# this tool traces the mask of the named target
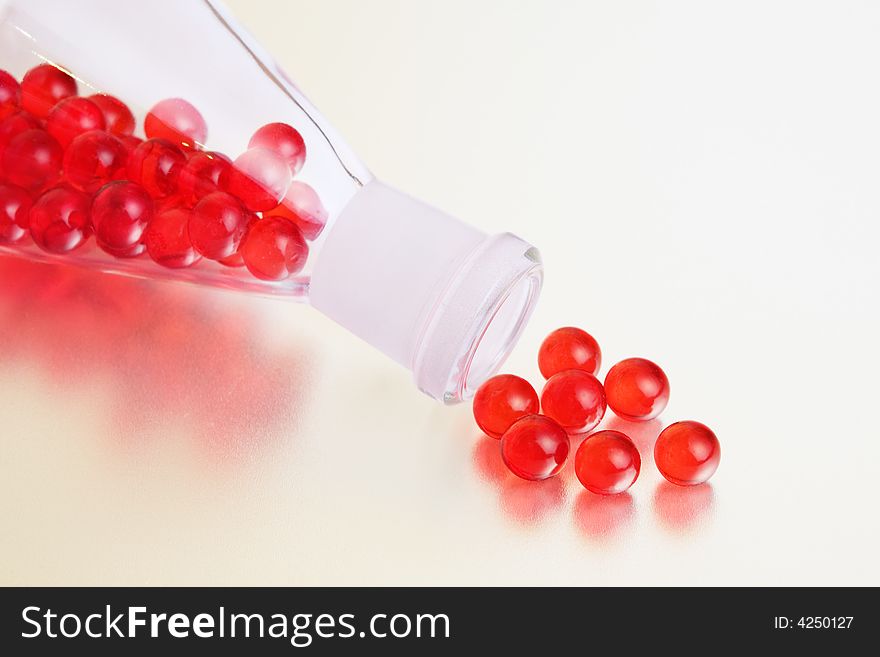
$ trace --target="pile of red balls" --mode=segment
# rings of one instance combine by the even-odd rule
[[[477,423],[486,434],[500,440],[503,462],[516,475],[527,480],[542,480],[558,474],[569,457],[571,436],[586,436],[575,454],[575,472],[579,481],[591,492],[607,495],[622,493],[631,487],[640,474],[641,457],[632,440],[620,431],[604,430],[593,432],[602,420],[608,406],[617,416],[630,421],[648,421],[658,416],[667,405],[670,393],[669,381],[660,366],[644,358],[631,358],[618,362],[606,374],[604,385],[596,377],[601,367],[601,350],[596,340],[582,329],[568,327],[555,330],[542,343],[538,356],[539,368],[546,380],[540,396],[526,380],[509,374],[495,376],[479,387],[473,402],[473,412]],[[720,461],[720,445],[714,433],[700,422],[682,421],[666,427],[657,438],[654,448],[654,460],[661,474],[673,484],[687,486],[701,484],[713,475]]]
[[[0,69],[0,244],[23,244],[30,240],[46,253],[67,254],[81,248],[93,234],[98,247],[115,258],[136,258],[145,254],[161,266],[172,268],[190,267],[204,259],[228,267],[245,267],[255,278],[272,281],[284,280],[302,269],[310,252],[307,241],[316,239],[327,221],[327,214],[315,190],[294,178],[305,164],[306,146],[298,130],[284,123],[270,123],[254,131],[246,151],[233,161],[222,153],[205,150],[209,127],[199,110],[179,97],[160,101],[149,110],[143,121],[144,140],[134,135],[136,123],[132,110],[121,100],[105,94],[78,96],[78,83],[66,70],[44,63],[28,71],[20,82]]]

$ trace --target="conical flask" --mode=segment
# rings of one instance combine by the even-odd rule
[[[543,278],[536,248],[512,234],[487,234],[391,188],[372,175],[266,52],[214,0],[153,0],[144,3],[103,0],[0,0],[0,251],[29,258],[74,263],[112,273],[209,285],[305,301],[412,371],[419,389],[449,404],[468,397],[499,368],[517,340],[536,303]]]

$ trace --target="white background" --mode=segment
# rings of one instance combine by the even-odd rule
[[[880,442],[876,418],[880,391],[878,221],[880,214],[880,5],[868,2],[394,2],[389,0],[300,2],[234,0],[230,8],[269,49],[378,176],[489,231],[514,231],[541,248],[546,265],[545,291],[531,325],[505,369],[540,381],[534,357],[542,336],[559,325],[579,324],[600,339],[607,367],[625,356],[645,356],[663,365],[672,381],[672,401],[660,420],[697,419],[714,428],[722,443],[722,465],[710,485],[687,491],[661,482],[649,446],[663,424],[623,425],[643,451],[643,470],[630,495],[602,499],[580,489],[570,470],[543,484],[522,483],[500,469],[496,442],[479,436],[467,404],[447,409],[418,394],[405,372],[306,307],[175,286],[73,274],[64,305],[51,295],[0,291],[0,518],[0,582],[14,584],[880,584],[877,476]],[[4,276],[46,277],[35,270],[3,260]]]

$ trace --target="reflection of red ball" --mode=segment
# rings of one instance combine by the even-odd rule
[[[90,212],[91,198],[87,194],[66,186],[61,186],[46,192],[35,201],[30,213],[30,232],[35,243],[45,251],[60,254],[70,252],[83,244],[90,234]]]
[[[308,247],[299,229],[292,223],[282,218],[268,217],[252,223],[240,247],[240,253],[247,268],[255,277],[265,280],[278,281],[283,280],[300,271],[304,266],[308,256]]]
[[[546,383],[541,394],[541,405],[543,413],[557,422],[570,434],[581,434],[589,432],[597,426],[604,416],[606,409],[606,401],[602,384],[592,374],[579,370],[566,370],[553,375]]]
[[[559,372],[572,369],[583,370],[595,376],[599,371],[601,364],[601,350],[596,340],[589,334],[579,328],[571,327],[565,327],[556,330],[549,334],[540,346],[538,358],[539,367],[543,376],[549,378]]]
[[[705,482],[714,474],[720,462],[721,451],[719,442],[715,434],[706,426],[696,421],[681,421],[671,425],[662,431],[655,444],[654,451],[655,463],[663,476],[672,483],[683,486],[697,485]]]
[[[618,431],[606,430],[597,432],[587,437],[578,449],[575,458],[575,472],[578,479],[585,488],[594,493],[606,495],[623,493],[636,481],[640,472],[641,460],[638,450],[626,435]]]
[[[488,435],[497,439],[515,422],[525,416],[538,413],[539,409],[539,400],[536,391],[526,380],[514,375],[502,374],[490,378],[481,385],[474,396],[472,410],[478,426]]]
[[[507,466],[515,475],[527,480],[542,480],[557,474],[563,466],[569,454],[570,442],[566,431],[552,420],[542,415],[529,415],[515,422],[503,435],[501,441],[502,458]]]
[[[638,358],[629,358],[614,365],[605,377],[605,392],[608,405],[619,416],[625,419],[640,421],[649,420],[658,416],[665,408],[668,402],[670,393],[669,381],[661,368],[649,360]]]
[[[187,101],[179,98],[172,98],[159,101],[146,115],[144,123],[144,130],[148,139],[157,138],[166,140],[180,147],[189,149],[198,147],[206,142],[208,132],[206,122],[198,110]]]

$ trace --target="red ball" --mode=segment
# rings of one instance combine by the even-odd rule
[[[553,375],[546,383],[541,394],[541,404],[543,413],[554,420],[570,434],[581,434],[589,432],[601,422],[606,410],[606,401],[603,386],[592,374],[579,370],[567,370]]]
[[[3,151],[2,164],[6,179],[10,182],[33,192],[37,192],[56,182],[59,178],[62,162],[63,150],[56,140],[44,130],[32,129],[20,133],[11,140]]]
[[[127,171],[130,180],[141,185],[155,198],[162,198],[176,193],[179,174],[186,162],[186,158],[183,152],[172,143],[163,139],[149,139],[136,146],[129,156]]]
[[[604,430],[587,437],[579,447],[575,456],[575,472],[578,479],[585,488],[594,493],[605,495],[619,494],[629,489],[639,476],[641,464],[639,452],[631,440],[624,434],[618,431]]]
[[[156,215],[145,232],[144,239],[148,253],[153,260],[164,267],[173,268],[182,268],[189,267],[202,258],[195,250],[189,237],[188,227],[192,211],[184,207],[174,207],[164,210]]]
[[[13,244],[19,242],[25,238],[29,229],[29,213],[33,202],[30,194],[22,188],[12,185],[0,184],[0,243]]]
[[[245,265],[254,276],[263,280],[280,281],[302,270],[307,259],[309,250],[304,238],[296,226],[283,218],[265,218],[252,223],[240,247],[240,253]]]
[[[654,451],[655,462],[662,475],[671,483],[682,486],[698,485],[707,481],[715,472],[720,462],[721,453],[720,444],[715,434],[706,426],[696,421],[681,421],[671,425],[662,431],[655,444]]]
[[[224,192],[216,192],[206,196],[194,207],[189,223],[189,236],[196,251],[205,257],[215,260],[227,259],[236,254],[251,221],[252,217],[235,197]]]
[[[278,206],[266,212],[264,216],[279,216],[293,222],[301,231],[307,240],[315,240],[323,230],[328,220],[328,214],[316,192],[312,187],[305,183],[294,180],[290,185],[284,198]]]
[[[538,356],[539,367],[543,376],[548,379],[559,372],[571,369],[583,370],[595,376],[599,371],[601,364],[601,350],[596,340],[589,334],[579,328],[571,327],[564,327],[554,331],[547,336],[541,345]]]
[[[91,131],[75,138],[65,152],[63,162],[63,171],[65,179],[76,188],[93,194],[111,180],[124,177],[127,159],[127,152],[122,142],[115,137],[103,131]]]
[[[107,132],[118,137],[124,137],[132,134],[135,126],[135,119],[130,109],[121,101],[113,96],[105,94],[95,94],[87,98],[100,109],[104,118]]]
[[[77,95],[77,83],[68,73],[50,64],[41,64],[28,71],[23,78],[21,85],[21,104],[24,109],[39,118],[45,119],[51,110],[61,99]]]
[[[474,396],[472,409],[477,425],[489,436],[499,439],[514,422],[528,415],[537,414],[539,410],[538,395],[530,383],[519,377],[508,373],[491,377],[481,385]]]
[[[145,248],[142,242],[143,235],[154,215],[153,200],[143,187],[128,181],[115,181],[106,185],[95,195],[91,211],[93,227],[98,245],[107,252],[117,257],[134,257],[144,252]]]
[[[65,149],[73,139],[82,134],[94,130],[104,130],[106,126],[104,116],[100,108],[88,99],[79,97],[71,97],[62,100],[51,109],[46,120],[46,129]]]
[[[189,149],[200,147],[207,141],[207,126],[205,120],[197,109],[187,101],[179,98],[171,98],[158,102],[146,115],[144,126],[145,133],[148,139],[158,138],[166,140],[178,146]]]
[[[224,172],[220,180],[221,186],[225,191],[237,197],[250,210],[257,212],[267,211],[276,207],[284,197],[292,180],[292,174],[285,160],[275,152],[262,148],[250,149],[238,157],[230,168]]]
[[[84,244],[91,232],[90,225],[90,212],[91,198],[86,194],[67,186],[59,186],[48,191],[41,195],[32,206],[29,217],[30,231],[34,242],[42,249],[50,253],[62,254],[70,252]]]
[[[180,193],[188,203],[194,204],[207,195],[214,192],[220,191],[220,179],[223,173],[231,167],[231,161],[222,153],[196,151],[189,155],[187,162],[180,172],[178,180],[178,188]]]
[[[605,383],[605,392],[608,405],[619,416],[625,419],[637,421],[645,421],[657,417],[667,405],[670,393],[669,381],[661,368],[649,360],[638,358],[631,358],[622,361],[613,366],[606,376]]]
[[[306,158],[306,148],[303,138],[297,130],[288,124],[277,122],[267,124],[258,129],[251,138],[248,145],[249,149],[258,148],[264,148],[275,152],[281,156],[287,163],[294,175],[300,171]]]
[[[551,419],[540,415],[530,415],[516,421],[501,437],[501,451],[503,461],[512,472],[519,477],[529,480],[543,480],[557,474],[563,466],[569,454],[570,446],[568,435],[563,428]]]
[[[6,147],[13,138],[28,130],[35,129],[41,129],[41,125],[40,121],[31,115],[25,112],[17,112],[0,121],[0,158],[2,158],[2,154]]]
[[[0,70],[0,119],[5,118],[15,113],[20,105],[21,96],[20,85],[14,77],[4,70]]]

